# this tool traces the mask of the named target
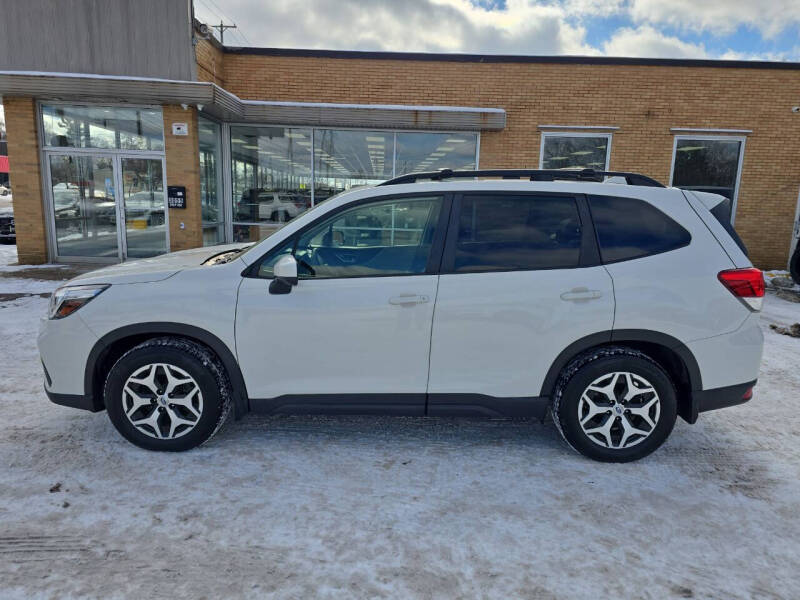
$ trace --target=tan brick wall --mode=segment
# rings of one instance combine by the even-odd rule
[[[198,148],[198,132],[197,111],[193,108],[184,109],[180,106],[166,105],[163,110],[165,140],[167,184],[171,186],[185,186],[187,195],[187,209],[169,209],[170,249],[175,251],[202,246],[202,223],[200,175]],[[172,134],[172,123],[187,123],[189,127],[189,136],[176,136]]]
[[[195,54],[198,68],[197,73],[197,77],[199,81],[211,82],[224,87],[224,74],[223,55],[222,51],[211,42],[205,39],[197,38],[197,43],[195,47]]]
[[[509,119],[505,131],[482,134],[480,160],[483,167],[538,167],[540,142],[539,124],[620,126],[612,139],[611,169],[638,171],[668,183],[673,145],[672,127],[752,129],[746,144],[737,215],[737,228],[748,245],[755,263],[763,267],[784,267],[787,260],[793,218],[800,182],[800,115],[791,114],[791,107],[800,103],[800,70],[657,66],[591,65],[532,63],[461,63],[453,62],[290,57],[224,54],[225,88],[245,99],[339,102],[462,105],[505,108]]]
[[[40,159],[37,130],[36,104],[34,98],[22,97],[5,97],[3,101],[5,112],[10,170],[9,176],[13,191],[13,206],[17,236],[18,259],[21,264],[37,264],[47,262],[46,232],[41,180]]]

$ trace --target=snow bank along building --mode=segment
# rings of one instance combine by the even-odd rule
[[[800,113],[800,63],[576,57],[548,57],[297,50],[221,46],[193,18],[189,0],[105,0],[101,14],[92,0],[63,3],[29,0],[3,3],[6,36],[0,36],[0,87],[7,123],[9,169],[21,262],[68,261],[113,262],[206,245],[262,238],[310,206],[353,186],[376,183],[406,172],[444,168],[591,168],[641,172],[666,184],[721,193],[733,200],[733,219],[757,266],[772,268],[786,266],[800,184]]]

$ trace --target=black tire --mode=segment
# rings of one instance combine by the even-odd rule
[[[185,451],[196,447],[208,441],[222,426],[231,408],[231,385],[223,366],[214,353],[204,346],[183,338],[162,337],[149,340],[136,346],[121,356],[111,369],[105,382],[104,393],[105,405],[110,419],[116,428],[127,440],[144,449],[160,451]],[[184,435],[170,439],[157,439],[145,434],[132,424],[131,420],[126,416],[123,404],[123,388],[129,377],[151,363],[164,363],[185,371],[195,380],[203,399],[202,411],[192,429]]]
[[[553,419],[564,440],[575,450],[591,459],[604,462],[629,462],[645,457],[662,445],[673,429],[677,415],[677,401],[675,387],[669,376],[662,367],[644,353],[625,347],[607,347],[588,352],[577,357],[564,368],[556,384],[552,409]],[[637,444],[622,448],[610,448],[602,446],[584,432],[579,420],[579,403],[583,393],[591,383],[604,375],[616,372],[628,372],[646,379],[658,394],[660,405],[660,414],[650,434]]]

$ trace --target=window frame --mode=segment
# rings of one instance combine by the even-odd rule
[[[641,198],[628,196],[622,196],[614,194],[588,194],[586,197],[587,207],[591,215],[592,227],[594,232],[596,245],[598,252],[598,256],[602,265],[608,265],[630,261],[664,254],[687,247],[692,243],[693,237],[690,231],[675,219],[651,203]],[[610,198],[617,198],[635,201],[645,204],[681,229],[687,234],[688,238],[687,242],[669,249],[656,252],[650,252],[645,254],[613,260],[606,261],[602,259],[602,248],[599,237],[600,235],[598,230],[594,223],[594,216],[591,212],[591,197]]]
[[[489,189],[466,192],[459,192],[454,195],[439,274],[444,275],[475,275],[504,272],[526,272],[560,270],[569,270],[597,266],[601,264],[597,237],[588,207],[588,203],[584,194],[560,192],[535,192],[503,190],[493,190]],[[455,258],[461,212],[463,207],[463,198],[470,196],[479,196],[484,197],[490,195],[495,197],[508,196],[524,196],[533,198],[542,197],[546,198],[561,197],[574,199],[581,228],[581,241],[579,252],[578,264],[570,267],[514,268],[473,271],[455,271]]]
[[[449,192],[407,192],[409,193],[372,196],[353,201],[326,212],[286,238],[277,243],[264,253],[241,273],[242,277],[272,281],[274,276],[260,276],[259,272],[262,262],[271,257],[287,244],[291,243],[293,257],[299,239],[311,229],[317,226],[324,221],[335,218],[341,213],[354,208],[373,203],[380,203],[398,200],[418,198],[442,197],[442,204],[428,259],[425,270],[421,273],[356,275],[351,277],[313,277],[302,281],[312,281],[396,277],[407,277],[433,275],[438,274],[440,269],[448,224],[450,220],[452,210],[453,194]]]
[[[603,170],[610,171],[610,162],[613,132],[604,131],[592,132],[587,132],[583,131],[579,132],[566,130],[561,131],[555,130],[541,131],[541,136],[539,156],[539,169],[544,169],[543,163],[544,161],[544,151],[547,137],[599,138],[603,137],[607,139],[607,147],[605,164]],[[577,169],[578,167],[567,167]]]
[[[673,187],[673,182],[677,153],[677,145],[679,140],[716,141],[737,141],[741,143],[737,166],[737,171],[735,179],[733,199],[731,201],[731,225],[735,224],[736,211],[738,203],[738,196],[747,136],[743,135],[709,134],[702,134],[694,135],[687,133],[673,134],[673,146],[669,180],[669,187]]]

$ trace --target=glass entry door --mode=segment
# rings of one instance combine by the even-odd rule
[[[125,229],[124,236],[125,256],[132,258],[149,257],[167,252],[166,217],[166,203],[162,160],[150,158],[132,158],[122,157],[121,162],[122,195]]]
[[[48,156],[53,233],[57,258],[73,258],[114,262],[131,258],[144,258],[168,252],[168,235],[164,170],[162,157],[121,156],[109,153],[58,152]]]
[[[83,154],[53,154],[49,158],[52,207],[57,255],[67,257],[86,257],[117,260],[121,257],[117,229],[117,214],[115,198],[115,176],[114,157]]]

